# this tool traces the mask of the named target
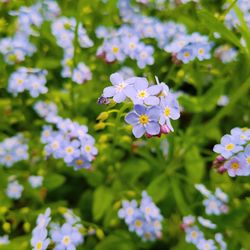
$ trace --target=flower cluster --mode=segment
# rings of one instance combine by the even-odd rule
[[[215,239],[216,240],[210,239],[206,239],[204,235],[204,234],[195,223],[196,223],[196,219],[194,216],[190,215],[188,216],[183,217],[182,228],[184,231],[186,235],[186,242],[194,244],[197,248],[199,250],[217,250],[218,248],[216,244],[216,242],[219,246],[221,250],[225,250],[227,249],[227,245],[223,239],[223,237],[221,233],[217,233],[214,235]],[[202,217],[198,217],[197,220],[201,226],[211,229],[215,229],[216,225],[209,220]]]
[[[134,105],[134,110],[126,115],[125,120],[127,123],[133,126],[132,132],[136,138],[141,138],[145,133],[148,138],[155,135],[159,136],[163,133],[167,134],[174,129],[173,128],[170,121],[178,119],[180,116],[180,109],[176,97],[169,89],[165,83],[159,83],[157,78],[157,85],[150,85],[146,78],[142,77],[132,77],[125,80],[123,78],[119,73],[115,73],[110,76],[110,80],[113,86],[107,87],[104,89],[102,97],[106,98],[110,98],[112,97],[115,102],[120,103],[130,98]]]
[[[23,188],[22,184],[21,186],[17,180],[12,180],[14,181],[10,181],[8,184],[6,191],[7,196],[12,199],[16,200],[20,199],[24,188]]]
[[[23,6],[17,11],[11,11],[10,15],[18,17],[17,24],[17,31],[13,37],[7,37],[0,40],[0,53],[4,54],[4,59],[6,63],[10,64],[14,64],[14,63],[23,61],[26,56],[31,56],[36,50],[33,44],[29,43],[29,35],[37,35],[33,27],[39,28],[43,21],[52,19],[59,14],[60,10],[58,4],[54,1],[50,0],[46,0],[42,3],[38,2],[28,7]]]
[[[83,237],[80,232],[82,225],[78,223],[80,223],[80,219],[76,216],[74,214],[71,210],[66,211],[63,215],[65,219],[65,223],[61,226],[57,223],[51,222],[51,215],[50,217],[51,211],[49,207],[44,214],[40,214],[37,219],[36,226],[33,230],[32,233],[31,245],[33,250],[46,250],[50,243],[56,244],[54,249],[59,250],[70,250],[75,249],[79,244],[83,243]],[[47,231],[50,226],[50,232]]]
[[[46,250],[49,244],[50,244],[50,240],[48,237],[48,232],[47,228],[50,221],[51,221],[51,217],[50,216],[51,212],[50,208],[47,208],[44,214],[40,214],[37,219],[36,223],[36,227],[33,229],[32,234],[31,244],[33,250],[38,250],[38,249],[42,250]]]
[[[228,63],[236,60],[236,58],[238,54],[236,49],[231,47],[232,46],[226,45],[222,45],[217,48],[216,48],[215,52],[215,56],[219,58],[223,63]]]
[[[49,111],[50,107],[55,107],[51,104],[46,105],[45,103],[39,102],[34,107],[38,112],[40,114],[48,121],[54,124],[57,130],[53,130],[53,126],[44,126],[42,132],[41,141],[46,144],[45,149],[46,155],[48,156],[52,155],[55,159],[62,158],[68,166],[73,166],[75,170],[83,168],[87,169],[91,168],[91,162],[94,160],[97,153],[97,148],[93,145],[95,144],[95,140],[92,136],[88,134],[88,128],[85,126],[72,121],[69,119],[64,119],[57,115],[57,109],[50,110]]]
[[[47,72],[48,71],[35,68],[31,68],[20,67],[18,70],[11,74],[11,75],[8,82],[8,91],[13,94],[16,95],[25,91],[27,89],[32,97],[37,97],[41,94],[43,94],[47,93],[48,89],[45,85],[46,83],[46,78]]]
[[[196,58],[200,61],[207,59],[210,59],[211,55],[211,49],[213,44],[212,43],[208,41],[208,37],[207,36],[203,36],[198,33],[194,33],[190,35],[186,34],[182,34],[177,37],[169,44],[164,48],[166,52],[172,53],[173,56],[184,63],[187,63],[194,60]]]
[[[118,212],[118,216],[123,219],[128,226],[129,227],[129,231],[134,232],[145,241],[152,241],[156,239],[161,237],[161,233],[162,227],[161,222],[163,218],[158,207],[154,203],[151,198],[144,190],[142,193],[142,198],[139,208],[136,200],[128,201],[126,200],[122,202],[122,208]]]
[[[250,129],[246,128],[240,128],[236,127],[231,130],[229,134],[224,135],[221,139],[221,143],[214,146],[213,151],[220,154],[214,162],[214,166],[218,169],[219,172],[223,172],[228,171],[229,176],[233,177],[238,176],[246,176],[250,175],[250,144],[249,146],[250,140]]]
[[[206,197],[207,198],[203,200],[203,205],[205,206],[205,210],[206,214],[211,215],[218,215],[227,213],[229,208],[228,207],[228,198],[227,194],[223,192],[220,188],[216,188],[215,193],[213,194],[202,184],[196,184],[195,187],[202,195]]]
[[[34,104],[34,109],[40,117],[44,118],[47,122],[52,122],[57,115],[58,109],[57,111],[57,106],[52,102],[47,102],[39,101]]]
[[[225,24],[230,28],[237,28],[238,25],[240,25],[240,22],[235,10],[232,7],[225,17]],[[236,3],[238,8],[242,11],[243,14],[249,28],[250,28],[250,2],[247,0],[238,0]],[[228,8],[228,4],[226,4],[225,7],[225,9]]]
[[[183,62],[186,63],[195,59],[201,60],[208,59],[211,57],[210,51],[213,44],[208,41],[208,36],[203,36],[198,33],[195,33],[188,35],[184,26],[171,22],[166,22],[164,23],[155,18],[145,16],[138,13],[130,4],[130,0],[120,0],[118,3],[120,14],[124,22],[129,23],[123,25],[117,30],[112,29],[110,30],[102,26],[97,29],[96,32],[97,37],[104,38],[104,42],[98,50],[97,55],[109,63],[116,61],[124,61],[128,57],[137,61],[138,67],[143,68],[147,65],[152,65],[154,61],[153,55],[154,51],[153,47],[145,44],[140,40],[144,38],[153,38],[157,40],[159,48],[163,49],[168,52],[172,53],[174,57]]]
[[[33,188],[37,188],[42,186],[43,181],[43,177],[42,176],[38,176],[32,175],[33,176],[29,176],[28,180],[30,184]]]
[[[4,236],[0,236],[0,246],[3,245],[9,244],[10,240],[9,242],[9,236],[7,235],[2,235]]]
[[[61,73],[62,77],[66,78],[71,77],[74,82],[81,84],[88,80],[92,79],[92,75],[90,69],[81,61],[73,70],[73,60],[75,48],[74,47],[75,37],[77,34],[77,39],[79,43],[82,48],[88,48],[93,46],[93,42],[88,36],[86,31],[82,24],[82,23],[77,24],[76,19],[74,18],[61,17],[57,19],[52,23],[52,34],[56,37],[58,45],[63,48],[64,52],[64,57],[61,63],[63,68]]]
[[[16,136],[8,138],[1,142],[0,143],[0,164],[1,164],[7,167],[11,167],[17,162],[23,160],[27,160],[28,158],[28,147],[25,143],[24,145],[24,139],[22,135],[20,134],[19,134]]]

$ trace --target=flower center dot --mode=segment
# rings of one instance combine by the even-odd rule
[[[146,115],[141,115],[139,118],[140,123],[144,125],[148,123],[149,121],[149,117]]]

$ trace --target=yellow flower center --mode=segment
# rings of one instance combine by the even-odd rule
[[[134,43],[130,43],[129,46],[129,48],[134,49],[135,48],[135,44]]]
[[[149,117],[148,116],[144,114],[145,115],[141,115],[139,118],[140,123],[144,125],[148,123],[149,121]]]
[[[226,150],[230,151],[234,149],[234,144],[230,143],[226,145]]]
[[[165,109],[165,116],[169,117],[170,115],[170,109],[171,108],[167,107]]]
[[[199,54],[203,55],[204,53],[204,49],[202,48],[201,47],[198,51]]]
[[[247,131],[248,129],[249,128],[245,127],[241,129],[243,132]]]
[[[81,159],[79,159],[75,161],[77,163],[75,164],[79,166],[82,165],[84,161]]]
[[[246,136],[244,135],[240,135],[240,139],[245,140],[246,138]]]
[[[191,234],[192,238],[196,238],[197,236],[197,232],[196,231],[192,231],[192,232]]]
[[[44,244],[40,241],[39,241],[36,246],[36,250],[41,250],[43,245]]]
[[[69,236],[64,236],[62,242],[64,242],[62,243],[66,245],[70,244],[71,241]]]
[[[56,141],[52,143],[52,149],[56,150],[57,149],[59,148],[59,143]]]
[[[70,29],[71,28],[71,24],[69,23],[65,23],[64,26],[65,29]]]
[[[231,164],[231,168],[235,170],[239,169],[239,163],[238,162],[234,162]]]
[[[132,215],[134,211],[134,209],[132,208],[128,208],[127,210],[127,214],[130,215]]]
[[[183,41],[179,41],[179,45],[182,46],[186,43]]]
[[[47,129],[45,132],[44,130],[44,135],[45,137],[49,137],[50,133],[49,129],[48,131]]]
[[[250,163],[250,157],[247,157],[247,160],[246,160],[249,165]]]
[[[85,145],[85,149],[88,153],[89,152],[91,151],[91,147],[87,145],[86,147]]]
[[[11,161],[12,160],[12,156],[10,155],[6,155],[5,158],[6,161]]]
[[[17,82],[19,85],[22,85],[24,81],[22,80],[24,79],[18,79]]]
[[[140,220],[136,220],[135,222],[135,226],[138,228],[142,227],[142,221]]]
[[[74,150],[73,147],[70,146],[66,148],[66,152],[70,154],[73,153]]]
[[[143,52],[140,54],[142,59],[148,58],[147,57],[148,54],[145,52]]]
[[[115,53],[115,54],[119,52],[119,48],[116,46],[115,45],[112,49],[113,53]]]
[[[142,90],[138,92],[138,98],[142,98],[140,99],[147,97],[147,92],[144,90]]]
[[[147,232],[148,233],[144,233],[144,238],[149,239],[151,238],[151,234]]]
[[[150,207],[147,207],[145,210],[147,215],[148,214],[152,211],[151,210]]]
[[[184,53],[184,57],[187,57],[185,58],[190,57],[190,52],[186,51]]]
[[[125,83],[123,82],[121,83],[116,86],[116,90],[117,92],[121,92],[124,88],[125,87]]]

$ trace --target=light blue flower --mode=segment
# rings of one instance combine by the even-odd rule
[[[203,234],[199,229],[197,226],[192,226],[194,227],[188,227],[185,232],[186,232],[186,241],[190,243],[197,244],[198,244],[199,241],[200,243],[200,240],[204,239],[204,235]]]
[[[241,155],[234,157],[228,160],[224,165],[225,169],[227,169],[228,174],[232,177],[239,176],[248,176],[250,173],[250,169],[248,165],[246,163],[245,165],[244,159],[241,153]]]
[[[176,56],[178,60],[179,60],[186,64],[187,63],[193,60],[194,60],[195,56],[194,47],[190,45],[186,46],[181,50],[178,52]]]
[[[180,115],[180,109],[177,101],[173,96],[169,94],[167,97],[162,97],[160,101],[161,111],[161,113],[159,123],[162,125],[166,124],[170,129],[172,132],[173,130],[173,128],[170,122],[170,119],[175,120],[179,119]]]
[[[127,224],[130,224],[133,220],[137,210],[138,210],[137,206],[137,202],[134,200],[130,201],[130,202],[125,200],[125,201],[122,202],[122,207],[118,212],[118,217],[124,219]]]
[[[41,176],[30,176],[28,179],[29,182],[33,188],[37,188],[41,186],[42,186],[43,181],[43,177]]]
[[[215,236],[215,240],[217,241],[221,248],[221,250],[226,250],[227,249],[227,245],[225,241],[223,239],[223,235],[220,233],[216,233]]]
[[[150,135],[156,135],[160,133],[160,126],[158,122],[160,115],[160,110],[157,106],[153,106],[149,108],[144,107],[146,106],[138,105],[134,105],[134,110],[126,115],[125,120],[128,123],[133,126],[133,130],[132,131],[135,137],[138,138],[142,137],[143,134],[147,133]]]
[[[51,209],[49,208],[47,208],[45,212],[46,213],[40,214],[39,215],[37,218],[36,222],[36,226],[37,230],[40,229],[46,228],[48,225],[51,219]]]
[[[223,204],[219,199],[214,196],[210,196],[202,202],[205,207],[206,214],[210,215],[214,214],[215,215],[220,215],[222,213],[221,208]]]
[[[4,236],[0,236],[0,245],[5,245],[10,243],[9,238],[9,236],[7,235],[2,235]]]
[[[214,151],[215,152],[221,154],[224,158],[228,159],[229,158],[234,154],[239,152],[239,151],[243,150],[243,147],[239,145],[238,144],[238,140],[236,139],[232,136],[228,135],[224,135],[221,139],[221,143],[220,144],[216,144],[213,149]]]
[[[237,143],[239,145],[243,145],[247,143],[247,141],[250,141],[250,129],[242,129],[237,127],[235,128],[234,128],[230,131],[231,135]]]
[[[210,240],[202,239],[198,242],[197,247],[200,250],[217,250],[217,246],[216,248],[215,243],[213,240],[209,239]]]
[[[153,220],[162,220],[162,216],[161,216],[159,208],[154,204],[152,200],[145,191],[142,194],[142,198],[140,206],[139,210],[140,209],[143,213],[144,215],[146,220],[148,221]]]
[[[38,228],[34,231],[33,232],[31,241],[32,249],[33,250],[46,250],[50,242],[50,240],[51,239],[47,238],[47,230],[44,228]]]
[[[9,183],[6,190],[6,193],[9,198],[16,200],[20,199],[24,188],[22,187],[24,186],[20,185],[18,181],[13,181]]]
[[[216,224],[212,223],[213,222],[200,216],[197,217],[199,218],[197,218],[200,224],[205,227],[207,228],[214,229],[217,227]]]
[[[113,86],[106,87],[103,92],[103,96],[108,98],[113,97],[113,100],[118,103],[120,103],[124,101],[126,99],[125,88],[129,85],[133,83],[133,78],[130,78],[126,80],[124,80],[120,73],[115,73],[110,76],[110,80]]]
[[[76,227],[74,227],[68,223],[65,223],[61,228],[53,230],[51,234],[52,238],[56,245],[55,248],[55,250],[75,250],[77,246],[83,242],[83,237],[79,231]]]
[[[137,60],[137,64],[140,69],[145,68],[146,65],[152,65],[154,62],[153,54],[154,52],[154,48],[151,46],[147,46],[143,44],[139,44],[135,55],[135,59]]]
[[[82,84],[87,81],[91,79],[92,78],[92,74],[90,70],[85,64],[81,62],[77,66],[73,71],[72,76],[72,80],[77,83],[80,84]]]
[[[193,46],[195,46],[195,54],[199,61],[203,61],[205,59],[210,59],[211,57],[211,52],[210,54],[211,46],[211,45],[207,43],[197,43]]]
[[[146,78],[140,77],[137,77],[133,78],[133,84],[126,87],[125,90],[125,94],[133,101],[134,105],[139,104],[154,105],[158,105],[159,103],[159,98],[157,95],[161,92],[162,88],[160,85],[153,85],[149,86],[149,84]]]

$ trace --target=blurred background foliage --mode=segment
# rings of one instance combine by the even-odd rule
[[[134,61],[128,59],[122,64],[132,68],[137,76],[145,76],[153,82],[155,76],[175,90],[185,92],[179,100],[184,109],[180,119],[174,123],[175,133],[159,138],[135,140],[123,119],[128,107],[121,104],[106,107],[97,104],[97,99],[101,95],[103,88],[109,85],[109,76],[122,67],[120,63],[106,64],[96,56],[96,49],[103,42],[95,37],[95,29],[100,25],[117,28],[122,24],[117,7],[117,1],[111,0],[104,3],[98,0],[60,0],[58,2],[62,10],[62,15],[76,17],[83,23],[95,45],[87,49],[76,48],[76,61],[84,61],[91,69],[94,78],[83,85],[78,85],[60,76],[62,52],[51,32],[49,23],[45,21],[39,30],[40,36],[31,38],[37,48],[37,52],[20,64],[27,66],[48,69],[47,84],[50,92],[35,99],[24,93],[14,97],[6,91],[9,76],[19,65],[7,65],[0,56],[0,141],[21,132],[28,141],[30,157],[28,161],[17,163],[11,168],[0,167],[0,234],[10,234],[11,244],[0,247],[0,249],[29,249],[30,234],[38,214],[44,211],[46,207],[51,207],[54,214],[58,213],[62,207],[73,208],[87,226],[96,229],[96,235],[86,237],[85,243],[77,249],[101,250],[166,249],[180,250],[196,249],[185,242],[185,237],[180,228],[182,216],[190,214],[203,215],[202,198],[194,188],[194,184],[202,182],[210,189],[221,187],[230,197],[230,210],[228,214],[220,216],[210,216],[224,234],[229,245],[228,249],[250,249],[250,190],[249,177],[239,177],[235,179],[218,173],[210,167],[215,156],[212,150],[213,145],[219,142],[221,136],[234,127],[244,127],[249,125],[250,117],[249,87],[250,83],[250,47],[243,47],[239,39],[243,37],[249,42],[250,30],[232,31],[223,26],[223,18],[226,11],[221,8],[225,1],[209,0],[202,1],[202,8],[197,10],[195,3],[181,5],[173,10],[167,8],[162,11],[141,7],[143,13],[150,16],[156,16],[162,21],[172,20],[186,25],[189,32],[198,32],[208,35],[212,42],[214,32],[220,33],[221,38],[216,40],[216,46],[227,43],[235,47],[239,50],[238,60],[227,64],[222,63],[218,58],[176,65],[172,62],[171,55],[155,47],[155,64],[140,70]],[[88,125],[91,134],[96,138],[99,153],[93,164],[93,170],[84,170],[76,171],[66,167],[63,161],[50,158],[44,159],[43,145],[40,141],[41,128],[46,123],[33,111],[33,105],[38,99],[54,101],[58,107],[60,116]],[[123,199],[139,198],[142,190],[146,190],[160,209],[164,217],[164,225],[163,238],[153,243],[143,243],[133,234],[129,232],[125,224],[117,218],[117,212]],[[23,181],[26,191],[20,201],[11,201],[5,194],[8,177],[14,175],[24,180],[32,173],[38,173],[44,176],[44,185],[40,190],[34,190]],[[0,4],[0,37],[11,36],[15,31],[15,18],[8,15],[8,11],[16,9],[23,5],[31,5],[33,1],[13,0],[6,4]],[[230,103],[226,106],[218,107],[217,102],[221,95],[228,95]],[[107,119],[97,119],[99,114],[114,109],[119,112],[110,112]],[[154,40],[148,39],[148,43],[155,44]]]

